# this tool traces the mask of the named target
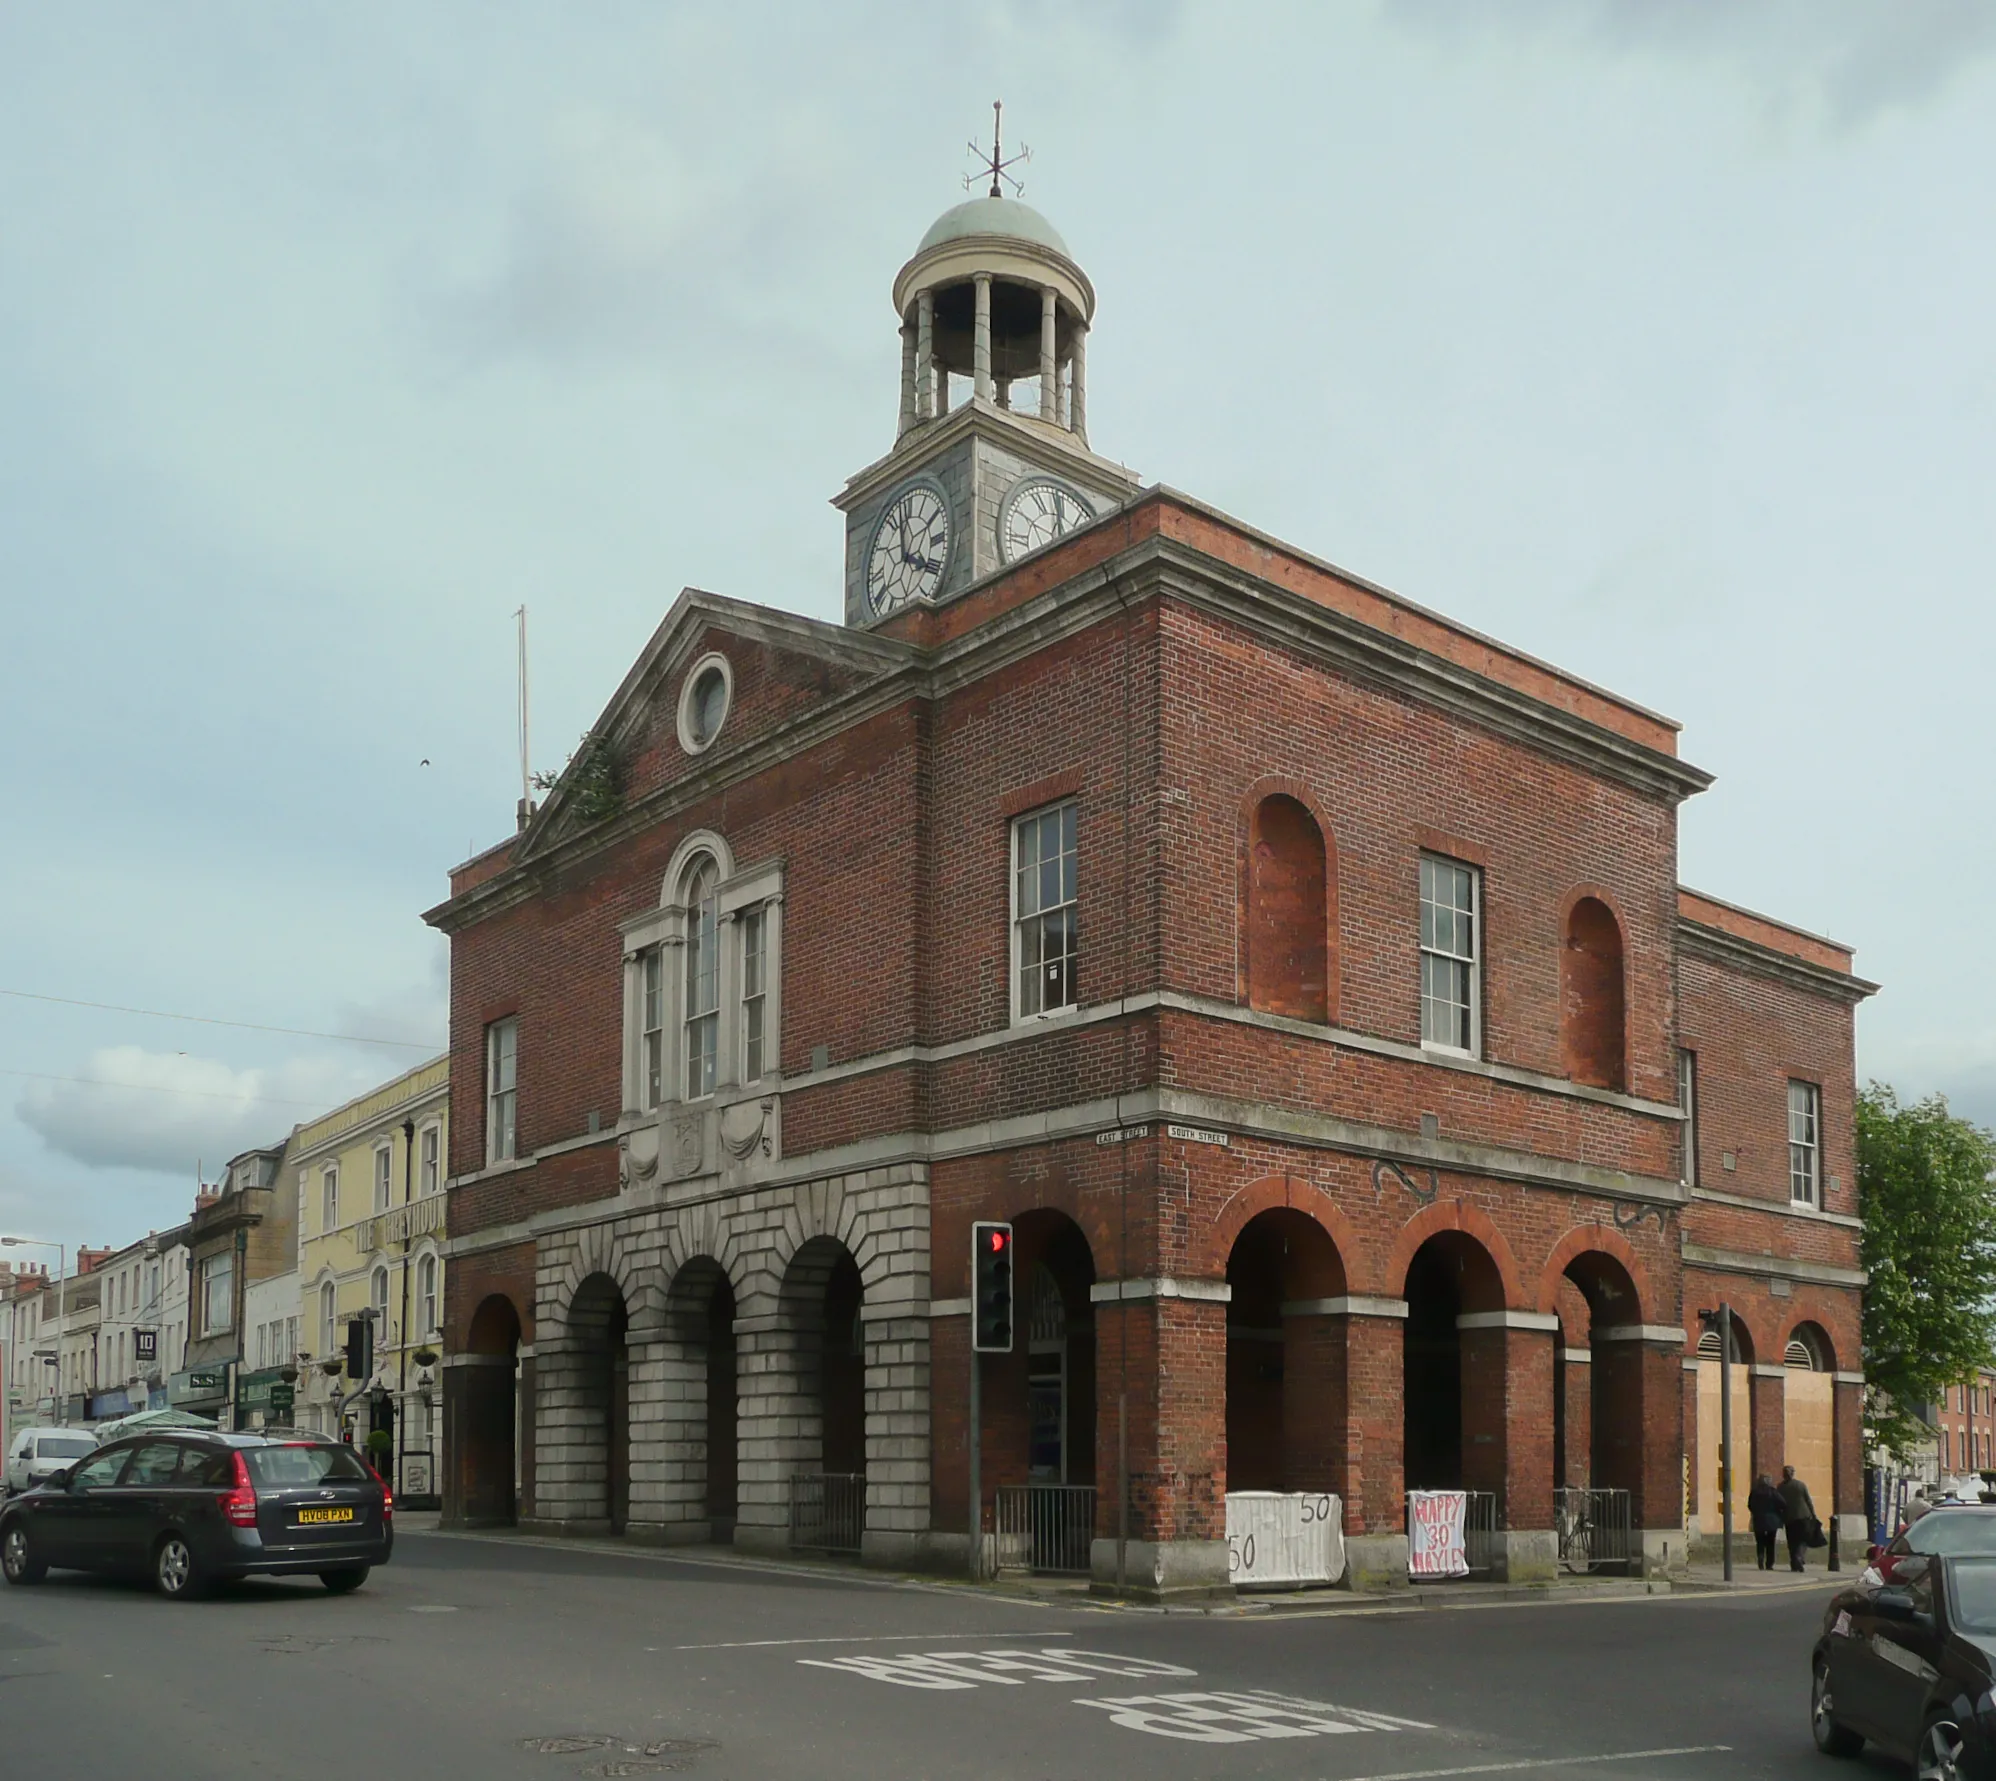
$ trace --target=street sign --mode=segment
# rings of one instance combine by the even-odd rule
[[[287,1419],[292,1413],[295,1401],[295,1389],[291,1384],[281,1383],[272,1386],[269,1394],[270,1412],[274,1419]]]
[[[152,1361],[157,1359],[158,1330],[141,1328],[134,1331],[134,1358],[143,1361]]]

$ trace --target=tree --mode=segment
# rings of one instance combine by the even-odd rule
[[[1863,1219],[1862,1256],[1869,1278],[1863,1303],[1864,1374],[1874,1394],[1870,1419],[1877,1441],[1902,1459],[1926,1433],[1913,1412],[1939,1400],[1948,1385],[1971,1381],[1996,1351],[1996,1135],[1950,1113],[1940,1094],[1903,1107],[1892,1088],[1873,1082],[1856,1099],[1859,1200]]]

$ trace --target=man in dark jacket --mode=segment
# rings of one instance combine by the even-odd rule
[[[1783,1480],[1776,1492],[1781,1502],[1791,1569],[1799,1573],[1805,1569],[1804,1555],[1809,1545],[1809,1538],[1816,1515],[1808,1488],[1797,1476],[1793,1466],[1783,1466]]]
[[[1763,1473],[1756,1478],[1747,1501],[1747,1509],[1756,1549],[1757,1569],[1771,1572],[1775,1565],[1776,1539],[1785,1525],[1786,1509],[1781,1496],[1769,1477]]]

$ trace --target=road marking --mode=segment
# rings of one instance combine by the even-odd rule
[[[978,1652],[910,1653],[879,1657],[863,1654],[831,1659],[797,1659],[798,1664],[829,1669],[900,1686],[936,1691],[973,1689],[981,1685],[1018,1686],[1028,1681],[1095,1682],[1104,1677],[1193,1677],[1197,1671],[1159,1661],[1062,1647],[1038,1650],[1003,1648]]]
[[[1214,1692],[1203,1691],[1078,1700],[1073,1704],[1107,1710],[1114,1725],[1176,1740],[1214,1744],[1372,1732],[1428,1731],[1436,1728],[1428,1723],[1261,1690]]]
[[[1623,1752],[1513,1761],[1355,1777],[1349,1781],[1441,1781],[1441,1778],[1612,1763],[1713,1753],[1730,1752],[1731,1746],[1717,1744],[1704,1746],[1674,1747]]]
[[[873,1642],[909,1643],[918,1640],[988,1639],[993,1636],[1009,1636],[1063,1639],[1074,1636],[1032,1629],[1010,1634],[987,1630],[954,1634],[936,1633],[880,1635],[856,1635],[741,1641],[682,1645],[669,1648],[676,1651],[696,1651]]]

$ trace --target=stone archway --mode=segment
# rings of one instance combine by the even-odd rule
[[[599,1271],[588,1274],[576,1288],[566,1310],[559,1368],[541,1366],[540,1432],[545,1454],[538,1469],[539,1498],[545,1513],[558,1522],[622,1534],[630,1512],[630,1393],[629,1312],[624,1292],[610,1273]]]

